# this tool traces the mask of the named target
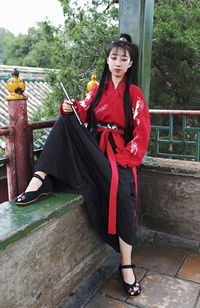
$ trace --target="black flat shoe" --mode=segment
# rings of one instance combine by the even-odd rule
[[[42,183],[38,190],[34,191],[26,192],[24,192],[17,197],[16,200],[16,204],[19,205],[27,205],[32,203],[39,199],[42,196],[46,196],[52,193],[53,189],[52,183],[47,174],[44,179],[39,175],[38,174],[34,174],[33,177],[35,177],[39,179]]]
[[[119,266],[119,270],[122,280],[124,288],[126,292],[129,296],[136,296],[140,295],[141,291],[141,287],[139,283],[136,279],[136,276],[135,278],[135,282],[133,284],[129,284],[124,281],[123,278],[122,272],[121,269],[125,269],[132,268],[132,270],[135,266],[134,264],[132,265],[121,265]],[[134,274],[135,276],[135,273]]]

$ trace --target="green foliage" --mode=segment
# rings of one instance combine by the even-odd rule
[[[13,35],[7,30],[3,28],[0,28],[0,64],[5,64],[6,60],[6,47],[4,43],[4,39],[9,36],[9,37],[13,37]]]
[[[5,156],[5,140],[4,136],[0,136],[0,158],[4,158]],[[1,168],[1,163],[0,166]]]
[[[52,68],[53,66],[51,62],[51,55],[50,51],[53,43],[53,36],[50,41],[50,35],[47,36],[45,31],[45,26],[47,22],[38,22],[38,28],[29,28],[27,35],[19,34],[16,38],[13,34],[7,35],[3,41],[4,47],[6,51],[6,60],[4,64],[8,65],[25,66],[41,67],[48,68]],[[56,30],[52,26],[52,32]]]
[[[175,109],[200,109],[200,91],[199,87],[200,67],[200,56],[199,52],[200,34],[199,22],[200,20],[200,6],[198,0],[180,0],[160,1],[155,1],[154,18],[153,46],[152,57],[152,64],[151,87],[150,108]]]
[[[154,26],[152,50],[152,67],[151,78],[150,101],[150,108],[157,109],[182,109],[190,110],[195,109],[200,110],[200,89],[199,85],[200,75],[200,56],[199,52],[200,40],[200,30],[199,26],[200,16],[200,4],[198,0],[169,0],[167,1],[155,0],[154,11]],[[182,140],[182,117],[174,117],[173,138],[177,140]],[[194,155],[194,147],[189,147],[184,144],[177,147],[173,145],[173,152],[178,154],[189,154]],[[151,115],[151,124],[165,126],[169,126],[169,117],[157,116],[155,118]],[[149,150],[148,154],[154,156],[155,142],[155,131],[152,131],[151,136]],[[168,144],[162,144],[160,147],[160,152],[171,153],[172,147]],[[190,117],[190,126],[200,127],[200,118]],[[196,141],[196,135],[190,135],[190,140]],[[162,131],[160,138],[169,138]]]
[[[111,40],[117,37],[118,33],[118,9],[110,2],[109,8],[106,1],[106,12],[98,11],[98,6],[96,2],[93,5],[82,7],[80,3],[75,1],[70,1],[60,0],[63,7],[63,11],[65,16],[65,25],[63,33],[56,36],[54,36],[54,43],[51,50],[51,62],[55,68],[60,69],[56,71],[48,73],[48,80],[52,87],[53,91],[46,100],[43,107],[44,109],[40,111],[40,115],[44,114],[46,118],[54,118],[58,113],[60,102],[64,98],[64,94],[59,85],[60,81],[62,81],[70,97],[78,100],[86,96],[87,90],[87,84],[90,80],[93,73],[97,76],[98,81],[100,78],[105,57],[105,50]],[[52,35],[51,32],[51,26],[46,24],[45,32],[47,37]]]

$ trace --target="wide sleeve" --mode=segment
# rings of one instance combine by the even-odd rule
[[[74,105],[79,115],[82,122],[84,123],[88,121],[88,112],[90,105],[96,94],[98,87],[99,86],[95,86],[91,91],[86,97],[86,98],[80,101],[76,101],[75,100]],[[63,100],[60,105],[60,113],[63,114],[69,114],[69,112],[64,112],[62,108],[62,104],[64,103],[64,100]]]
[[[141,164],[148,147],[150,133],[151,129],[150,124],[150,118],[148,109],[143,95],[140,89],[137,86],[135,92],[132,98],[132,112],[134,129],[133,132],[133,139],[128,143],[126,147],[117,153],[115,156],[118,163],[125,168],[128,167],[133,167],[137,166]]]

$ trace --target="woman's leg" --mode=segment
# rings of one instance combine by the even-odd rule
[[[26,189],[25,192],[35,191],[39,189],[42,184],[41,180],[40,180],[37,178],[36,177],[32,177],[31,182],[30,180],[29,184]],[[35,174],[37,174],[43,178],[44,179],[46,175],[47,174],[41,171],[36,171]]]
[[[132,268],[123,268],[123,266],[130,265],[131,265],[131,258],[132,250],[132,246],[123,241],[119,236],[119,242],[121,257],[121,270],[120,270],[123,277],[123,282],[125,282],[125,284],[128,284],[128,289],[126,286],[126,291],[131,295],[139,295],[141,291],[141,288],[138,282],[136,282],[136,280],[135,275]]]
[[[132,246],[123,241],[119,236],[119,241],[121,257],[121,265],[131,265],[131,258],[132,250]],[[131,268],[129,269],[122,269],[122,274],[125,282],[130,283],[128,284],[133,284],[135,280],[135,277],[132,269]]]

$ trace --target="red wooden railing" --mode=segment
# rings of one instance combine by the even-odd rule
[[[32,175],[33,165],[34,164],[33,157],[33,136],[32,131],[35,129],[49,127],[53,126],[55,121],[49,121],[37,123],[28,123],[27,114],[27,108],[26,99],[22,100],[8,100],[9,123],[9,127],[0,129],[0,136],[4,135],[5,139],[6,147],[5,146],[6,154],[7,159],[8,157],[7,166],[7,176],[8,194],[9,200],[13,199],[17,195],[25,190]]]
[[[44,121],[28,123],[27,116],[26,104],[26,100],[22,100],[14,101],[10,100],[12,101],[8,101],[9,121],[9,127],[0,128],[0,136],[5,136],[6,146],[6,155],[7,175],[8,195],[10,200],[20,193],[26,188],[29,181],[31,177],[33,169],[33,130],[52,127],[56,120]],[[186,115],[191,116],[195,115],[200,116],[200,111],[182,110],[160,110],[150,109],[150,114]]]

